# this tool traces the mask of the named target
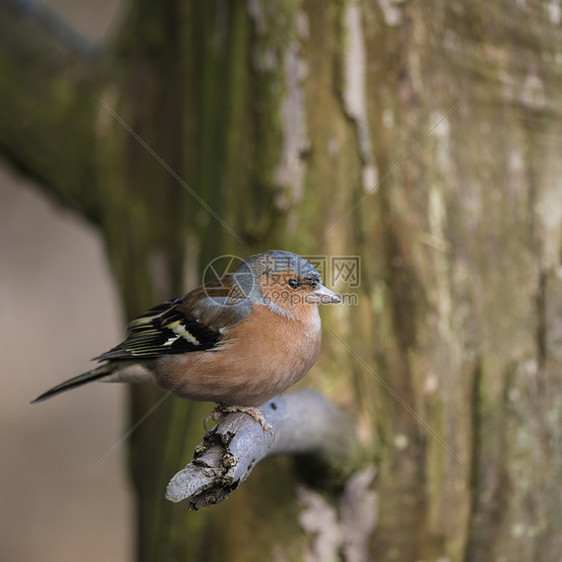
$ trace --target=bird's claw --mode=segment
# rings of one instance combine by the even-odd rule
[[[218,422],[222,416],[220,412],[216,410],[219,408],[215,408],[211,413],[206,416],[203,425],[206,432],[208,429],[208,425],[211,420],[216,421]]]
[[[211,419],[218,422],[225,414],[230,413],[241,412],[250,416],[254,421],[258,422],[265,431],[271,431],[273,434],[273,427],[266,421],[262,411],[257,407],[231,406],[219,405],[207,416],[204,423],[205,429],[209,419]]]

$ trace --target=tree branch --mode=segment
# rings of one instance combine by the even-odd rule
[[[99,203],[96,191],[95,128],[97,110],[93,87],[96,73],[95,49],[45,10],[34,3],[0,0],[0,100],[0,150],[12,164],[41,182],[43,187],[65,205],[77,210],[87,218],[99,222]]]
[[[299,455],[301,461],[305,461],[308,469],[314,468],[315,479],[341,483],[357,468],[359,446],[351,418],[323,396],[310,390],[304,390],[273,399],[260,408],[267,423],[273,427],[272,431],[265,431],[259,423],[246,414],[237,412],[225,415],[216,426],[207,432],[200,444],[196,447],[193,461],[173,477],[168,486],[166,496],[168,500],[175,502],[189,499],[189,507],[194,510],[221,502],[225,499],[246,480],[257,463],[270,455]]]

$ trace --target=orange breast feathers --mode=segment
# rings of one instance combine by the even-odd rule
[[[281,393],[300,380],[311,368],[319,354],[321,343],[321,322],[316,306],[303,307],[292,318],[280,315],[264,305],[254,305],[251,314],[225,333],[225,342],[215,350],[163,357],[156,362],[155,368],[158,384],[179,395],[192,400],[209,401],[238,406],[258,406]]]

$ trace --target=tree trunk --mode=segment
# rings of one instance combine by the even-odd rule
[[[102,102],[90,132],[96,147],[96,173],[85,213],[102,227],[127,313],[131,315],[200,282],[200,273],[210,259],[223,253],[243,256],[276,246],[304,255],[361,256],[361,287],[338,287],[358,296],[358,304],[325,309],[323,356],[305,381],[354,411],[365,448],[378,467],[379,520],[371,542],[371,560],[558,561],[562,545],[558,516],[562,507],[562,461],[559,431],[562,413],[562,277],[560,273],[562,222],[562,149],[561,16],[557,2],[433,2],[280,0],[182,2],[135,0],[116,45],[99,65],[106,80],[97,92]],[[288,459],[266,460],[223,505],[194,513],[164,500],[166,483],[190,458],[209,408],[168,397],[139,427],[131,437],[131,468],[137,502],[138,560],[301,560],[312,547],[299,525],[295,474]],[[14,160],[40,178],[69,205],[74,200],[55,188],[63,180],[10,141],[0,126],[0,147]],[[136,423],[162,395],[152,389],[136,388],[131,393],[131,420]],[[150,152],[106,108],[110,108],[151,148]]]

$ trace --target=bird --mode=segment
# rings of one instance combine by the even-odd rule
[[[66,391],[94,381],[111,382],[151,382],[182,398],[196,401],[215,402],[222,412],[233,411],[245,412],[264,425],[258,407],[282,393],[303,378],[317,359],[321,346],[321,323],[317,305],[324,303],[342,303],[341,297],[324,286],[316,268],[306,259],[288,251],[271,250],[251,256],[226,275],[203,284],[184,295],[156,306],[129,323],[127,337],[123,342],[95,358],[102,365],[63,382],[40,395],[32,403],[40,402]]]

